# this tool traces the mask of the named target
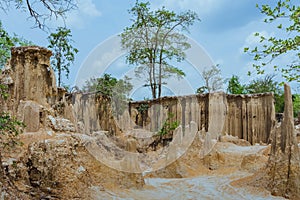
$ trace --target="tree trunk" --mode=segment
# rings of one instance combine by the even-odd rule
[[[58,87],[62,86],[61,85],[61,70],[62,72],[61,63],[61,54],[60,52],[57,58],[57,63],[58,77]],[[59,51],[61,51],[60,48]]]
[[[155,84],[154,84],[151,82],[150,84],[152,96],[153,99],[156,99],[156,91]]]
[[[61,70],[59,70],[58,73],[58,87],[62,86],[61,85]]]
[[[163,53],[163,45],[160,52],[159,65],[159,78],[158,91],[159,89],[158,94],[158,98],[162,97],[161,96],[162,90],[162,63],[163,57],[162,59]]]
[[[157,86],[156,82],[155,73],[155,64],[153,63],[151,63],[152,67],[151,65],[151,73],[152,71],[150,82],[152,94],[152,98],[155,99],[157,98],[156,93]]]

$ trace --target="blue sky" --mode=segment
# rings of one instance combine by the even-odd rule
[[[254,32],[259,32],[265,35],[281,35],[273,26],[263,23],[264,16],[259,11],[256,7],[256,1],[250,0],[152,0],[150,6],[154,9],[163,6],[176,12],[181,12],[189,9],[195,11],[199,16],[202,22],[197,22],[191,29],[190,34],[186,34],[201,46],[207,52],[214,64],[219,64],[224,78],[228,78],[233,74],[240,76],[245,83],[252,78],[247,76],[247,71],[252,70],[252,60],[250,56],[242,52],[245,46],[254,46],[259,43],[253,36]],[[75,46],[79,49],[74,66],[72,66],[69,80],[63,81],[70,86],[75,85],[77,74],[80,68],[88,57],[93,49],[98,46],[109,38],[118,34],[127,26],[131,25],[130,16],[127,10],[133,6],[135,2],[134,0],[112,0],[108,1],[100,0],[78,0],[78,9],[68,13],[66,21],[67,27],[71,29]],[[15,33],[41,46],[47,46],[47,39],[48,34],[36,28],[32,29],[33,23],[32,19],[28,18],[28,13],[12,9],[6,13],[0,11],[0,17],[4,27],[11,33]],[[113,67],[118,65],[118,59],[111,63],[111,68],[109,72],[118,74],[118,70]],[[53,19],[48,24],[52,28],[62,25],[61,20],[57,21]],[[201,80],[192,80],[193,87],[201,86]],[[270,3],[274,3],[277,1],[263,0],[259,0],[259,4]],[[125,61],[121,57],[119,63]],[[97,77],[97,72],[93,74]]]

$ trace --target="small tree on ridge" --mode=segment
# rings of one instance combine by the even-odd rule
[[[49,48],[53,51],[53,55],[51,61],[52,66],[53,66],[55,71],[57,71],[58,75],[58,85],[60,88],[62,81],[62,72],[65,72],[66,77],[68,78],[70,65],[74,62],[75,58],[75,54],[78,53],[78,49],[72,46],[71,43],[74,41],[70,38],[72,37],[71,32],[71,30],[64,27],[58,27],[55,33],[51,33],[49,37],[48,38],[49,43],[50,43],[48,47]]]

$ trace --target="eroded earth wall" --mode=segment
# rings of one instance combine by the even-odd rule
[[[118,135],[120,132],[140,128],[155,132],[159,130],[167,119],[171,121],[177,121],[184,127],[192,121],[196,122],[199,130],[209,132],[212,137],[216,139],[221,135],[227,134],[240,137],[239,138],[248,140],[251,144],[262,142],[267,143],[268,141],[274,116],[273,94],[234,95],[230,95],[223,93],[217,93],[176,97],[165,97],[160,99],[149,101],[132,102],[123,109],[123,105],[115,105],[110,99],[97,94],[82,94],[78,93],[70,94],[66,94],[60,89],[56,87],[54,73],[50,66],[50,60],[51,52],[45,48],[35,47],[19,47],[12,49],[12,57],[9,66],[3,72],[2,79],[9,87],[10,94],[9,101],[3,104],[2,109],[5,107],[25,122],[27,131],[34,132],[45,126],[47,121],[46,116],[50,114],[60,116],[69,120],[73,123],[75,131],[90,134],[95,131],[100,130],[107,131],[112,134]],[[51,117],[49,121],[54,121]],[[114,105],[115,109],[111,106]]]
[[[50,65],[50,56],[52,55],[51,51],[45,48],[34,46],[30,46],[28,47],[13,47],[11,50],[11,58],[9,63],[3,71],[2,76],[3,83],[7,84],[9,88],[9,99],[10,100],[6,101],[8,109],[9,110],[16,114],[20,101],[33,101],[41,105],[46,106],[53,104],[56,101],[57,91],[54,72]]]
[[[129,108],[129,112],[132,120],[140,127],[153,131],[158,131],[159,129],[171,113],[173,116],[170,121],[177,121],[181,123],[183,127],[191,121],[197,122],[198,130],[204,130],[210,133],[216,140],[218,136],[226,134],[232,135],[248,141],[253,144],[262,142],[267,143],[269,138],[275,113],[273,103],[273,97],[272,93],[247,95],[231,95],[223,93],[213,93],[211,94],[207,94],[177,97],[165,97],[160,99],[149,101],[131,102]]]
[[[91,136],[93,132],[109,126],[105,124],[111,122],[105,113],[110,114],[106,109],[105,100],[99,96],[78,94],[67,95],[64,89],[56,87],[54,74],[50,64],[51,52],[44,48],[34,46],[30,47],[18,47],[12,49],[12,58],[0,75],[0,83],[8,86],[9,95],[7,100],[0,99],[0,111],[8,112],[26,124],[24,133],[14,140],[20,139],[23,145],[17,145],[10,149],[0,147],[0,199],[93,199],[88,195],[95,189],[103,190],[109,188],[141,188],[144,183],[142,175],[138,173],[125,172],[117,170],[100,162],[92,155],[87,147],[87,143],[95,142],[96,138]],[[1,133],[0,141],[7,139]]]
[[[45,48],[37,47],[18,47],[12,49],[12,57],[9,65],[1,72],[0,81],[8,86],[9,97],[7,101],[1,101],[0,111],[6,111],[10,112],[26,124],[25,132],[22,136],[24,144],[16,154],[14,160],[5,159],[5,170],[14,175],[12,179],[18,190],[29,195],[35,199],[42,199],[43,195],[65,199],[83,198],[83,194],[95,186],[106,188],[114,187],[133,188],[131,187],[141,188],[144,183],[142,175],[119,171],[108,167],[100,162],[91,155],[87,145],[93,141],[95,134],[99,136],[116,135],[135,129],[139,135],[144,130],[154,132],[159,131],[168,119],[171,123],[177,121],[181,124],[183,134],[188,133],[187,125],[194,124],[195,128],[216,140],[222,135],[229,134],[247,140],[253,144],[259,142],[268,142],[275,114],[274,113],[273,94],[237,95],[228,95],[224,93],[217,93],[176,97],[166,97],[150,101],[132,102],[128,104],[116,103],[110,99],[99,94],[86,94],[78,93],[68,94],[62,89],[56,87],[55,78],[50,62],[51,52]],[[100,138],[97,142],[107,149],[107,142]],[[300,182],[297,178],[287,186],[293,186]],[[136,163],[123,162],[131,166]],[[298,177],[298,170],[296,173],[290,175]],[[288,140],[284,140],[285,144],[289,144]],[[0,175],[5,172],[1,170]],[[98,156],[103,156],[102,152]]]

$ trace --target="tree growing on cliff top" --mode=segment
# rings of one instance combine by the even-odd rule
[[[278,113],[282,113],[284,108],[284,98],[282,89],[280,87],[280,83],[275,80],[276,76],[273,74],[269,74],[264,76],[256,78],[251,81],[247,84],[241,84],[238,77],[234,75],[229,79],[228,83],[227,92],[231,94],[245,94],[266,93],[271,92],[274,94],[275,102],[275,111]]]
[[[145,76],[146,80],[146,86],[150,86],[153,99],[161,97],[162,91],[163,80],[175,75],[175,76],[182,77],[185,75],[183,71],[171,64],[175,60],[180,63],[185,57],[185,50],[191,47],[187,41],[187,37],[178,31],[184,31],[188,32],[188,29],[193,25],[195,21],[199,19],[195,12],[189,11],[180,14],[176,14],[175,12],[167,10],[163,7],[154,11],[150,11],[150,2],[145,3],[136,1],[135,5],[128,11],[133,17],[133,24],[130,26],[125,28],[121,35],[122,47],[130,52],[129,53],[126,58],[128,63],[136,65],[136,73],[137,77]]]
[[[262,77],[258,78],[257,78],[249,82],[249,84],[245,86],[246,93],[254,94],[255,93],[264,93],[271,92],[274,94],[275,104],[275,111],[279,113],[282,113],[284,110],[284,98],[283,91],[280,87],[280,83],[275,80],[276,76],[272,74],[269,74]]]
[[[114,93],[117,93],[121,95],[128,96],[128,93],[132,90],[133,86],[129,81],[131,80],[129,78],[125,76],[124,79],[120,79],[118,80],[117,78],[113,77],[109,74],[105,73],[104,75],[99,78],[92,78],[86,81],[84,86],[83,87],[83,91],[88,92],[98,92],[102,94],[103,95],[111,97],[112,96],[117,94]]]
[[[253,65],[259,75],[264,73],[264,67],[269,64],[275,59],[283,55],[287,54],[291,57],[286,64],[286,66],[280,66],[274,65],[273,67],[275,71],[279,71],[282,75],[287,81],[295,81],[300,83],[300,55],[299,51],[300,43],[300,6],[298,1],[288,0],[278,0],[276,6],[272,7],[269,5],[256,6],[260,9],[261,13],[266,15],[264,22],[268,24],[274,22],[283,22],[279,20],[285,20],[286,23],[281,23],[277,25],[278,29],[283,31],[286,33],[286,37],[271,37],[267,38],[259,33],[255,33],[255,36],[259,38],[261,43],[263,44],[261,48],[257,47],[250,49],[247,47],[243,50],[246,52],[250,52],[253,56],[254,60],[258,63]]]
[[[0,0],[0,9],[4,11],[5,12],[9,12],[10,9],[13,8],[28,12],[30,16],[34,19],[35,25],[34,27],[38,27],[39,28],[44,29],[48,26],[46,26],[46,22],[47,20],[51,20],[53,17],[57,19],[57,18],[62,17],[60,18],[65,19],[65,13],[77,7],[76,4],[76,0]]]
[[[246,92],[246,86],[241,84],[238,76],[234,75],[232,75],[232,76],[228,81],[228,83],[227,92],[231,94],[245,94]]]
[[[66,77],[68,78],[70,65],[74,62],[75,58],[75,54],[78,53],[78,49],[72,46],[71,43],[74,41],[70,38],[72,37],[71,32],[71,30],[64,27],[60,27],[58,28],[57,28],[55,33],[51,33],[49,37],[48,38],[49,44],[48,48],[52,50],[53,54],[51,58],[51,63],[54,68],[55,72],[56,70],[58,74],[58,85],[60,88],[62,81],[62,72],[65,72]]]
[[[128,95],[129,97],[129,92],[132,90],[133,86],[130,82],[130,78],[126,77],[126,76],[122,79],[118,79],[110,75],[111,74],[105,74],[99,78],[90,78],[92,79],[86,81],[84,87],[83,86],[83,91],[88,92],[94,92],[99,93],[104,96],[109,97],[111,100],[111,104],[114,111],[115,112],[113,113],[118,115],[123,113],[127,105],[127,101],[129,100]]]

